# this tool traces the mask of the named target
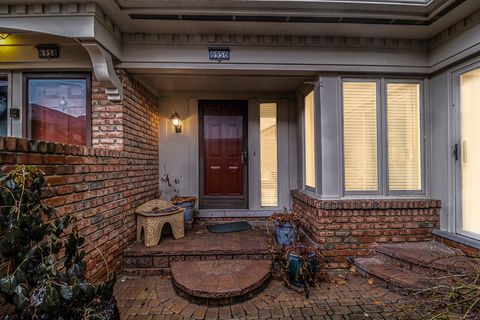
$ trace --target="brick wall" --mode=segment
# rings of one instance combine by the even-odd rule
[[[390,199],[374,200],[321,200],[301,191],[292,191],[293,209],[301,215],[301,227],[314,241],[320,245],[324,253],[329,259],[328,268],[347,268],[349,264],[349,257],[353,257],[373,254],[376,246],[380,243],[414,241],[424,241],[433,239],[432,231],[439,226],[440,209],[441,203],[437,200]]]
[[[98,248],[106,259],[111,271],[120,267],[123,249],[135,238],[135,208],[146,201],[158,197],[159,185],[159,170],[158,137],[159,119],[156,102],[152,95],[146,95],[147,90],[133,80],[123,71],[118,72],[124,86],[125,97],[122,102],[114,103],[108,101],[103,89],[93,80],[92,85],[92,148],[8,137],[0,137],[0,148],[1,172],[7,172],[14,166],[23,164],[36,165],[46,173],[50,186],[43,196],[48,204],[55,206],[59,215],[72,214],[78,218],[77,225],[81,233],[91,244],[86,245],[87,259],[87,276],[94,280],[105,277],[106,268],[100,255],[94,247]]]
[[[93,78],[92,85],[92,145],[105,148],[152,155],[158,153],[158,135],[158,102],[157,97],[137,81],[131,77],[123,70],[117,70],[117,73],[123,85],[123,101],[119,102],[114,102],[108,101],[104,88],[100,86]]]

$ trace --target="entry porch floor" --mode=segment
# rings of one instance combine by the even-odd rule
[[[192,255],[210,253],[220,254],[229,253],[249,253],[264,252],[268,251],[268,240],[266,226],[264,222],[250,222],[252,229],[244,231],[228,233],[212,233],[208,231],[207,225],[212,223],[199,222],[195,225],[192,230],[186,230],[184,238],[174,239],[172,235],[163,234],[159,244],[151,247],[146,247],[140,242],[135,242],[128,247],[125,252],[129,254],[145,255],[152,254],[158,254],[177,255],[182,253]]]

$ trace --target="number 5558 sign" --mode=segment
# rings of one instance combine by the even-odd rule
[[[219,62],[223,61],[231,59],[230,58],[230,49],[228,48],[209,48],[209,58],[210,60],[214,60]]]

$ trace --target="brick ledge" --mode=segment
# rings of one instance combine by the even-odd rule
[[[0,137],[0,152],[14,152],[31,153],[50,154],[72,156],[110,157],[117,158],[137,158],[137,153],[128,152],[123,150],[107,149],[106,147],[96,146],[87,147],[87,146],[74,145],[45,141],[14,137]],[[146,154],[142,154],[142,158],[146,160],[151,159],[155,158]]]
[[[480,240],[478,240],[459,234],[452,233],[445,231],[437,229],[436,229],[432,231],[433,234],[436,238],[439,242],[443,242],[440,240],[446,239],[454,242],[458,244],[458,245],[462,245],[470,247],[477,250],[480,255]],[[437,239],[438,238],[436,237],[440,238],[442,239]]]
[[[322,199],[318,198],[313,195],[302,190],[294,190],[290,193],[294,199],[298,200],[318,209],[327,210],[377,210],[400,209],[420,209],[441,208],[441,201],[427,198],[417,199],[397,199],[399,198],[391,199]]]

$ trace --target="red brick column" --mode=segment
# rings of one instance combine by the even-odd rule
[[[433,239],[432,230],[439,227],[439,222],[441,202],[437,200],[425,199],[385,199],[337,200],[322,200],[302,191],[292,191],[294,208],[301,216],[301,227],[315,242],[319,244],[330,261],[328,268],[348,268],[348,257],[353,257],[373,254],[376,246],[380,243],[414,241],[424,241]]]

